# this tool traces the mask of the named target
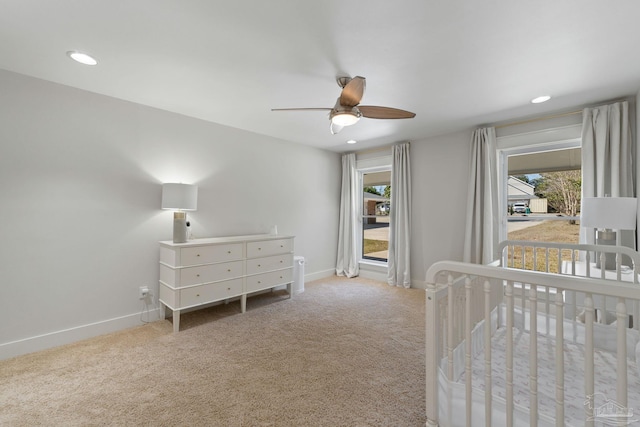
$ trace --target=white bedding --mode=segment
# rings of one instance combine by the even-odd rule
[[[582,425],[585,419],[584,364],[584,350],[582,345],[565,342],[564,347],[565,387],[565,420],[567,425]],[[555,420],[555,349],[552,340],[539,335],[538,344],[538,391],[539,413]],[[529,408],[529,333],[514,329],[514,403]],[[616,400],[616,384],[615,380],[616,358],[615,354],[597,349],[594,356],[595,372],[595,407],[604,404],[606,399]],[[505,399],[506,373],[505,342],[506,328],[499,328],[494,335],[492,343],[492,382],[493,394]],[[640,379],[635,361],[631,357],[628,367],[628,408],[640,413]],[[484,390],[484,354],[479,354],[473,361],[473,386]],[[464,382],[464,373],[458,380]]]
[[[583,426],[585,421],[584,352],[584,325],[565,320],[564,364],[565,374],[564,378],[565,426]],[[605,325],[595,324],[594,331],[596,350],[594,355],[595,373],[595,409],[605,405],[607,401],[616,402],[616,384],[615,325]],[[555,425],[555,338],[544,336],[545,324],[543,315],[538,315],[539,331],[538,340],[538,411],[541,426]],[[514,332],[514,385],[515,425],[529,426],[529,359],[530,339],[528,320],[523,327],[521,312],[517,310]],[[454,382],[447,381],[442,371],[440,379],[440,408],[443,425],[464,425],[464,384],[465,380],[464,365],[464,342],[454,350]],[[492,388],[494,399],[492,410],[493,423],[499,425],[504,423],[506,408],[506,356],[505,351],[506,327],[497,327],[497,318],[494,310],[492,321],[494,333],[492,340]],[[484,424],[484,353],[482,349],[484,321],[473,330],[472,348],[473,420],[475,426]],[[628,360],[628,409],[635,413],[633,421],[640,421],[640,376],[636,362],[636,345],[640,339],[638,331],[627,329]],[[574,331],[577,335],[577,344],[566,339]],[[550,333],[555,332],[555,320],[551,316]],[[442,370],[446,371],[446,360],[442,360]]]

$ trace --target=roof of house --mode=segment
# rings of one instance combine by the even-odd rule
[[[508,198],[510,200],[517,200],[534,199],[539,198],[534,194],[535,186],[531,184],[512,176],[509,176],[507,184]]]

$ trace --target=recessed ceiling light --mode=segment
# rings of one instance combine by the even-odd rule
[[[97,64],[97,60],[89,55],[85,53],[77,51],[68,51],[67,54],[69,57],[78,62],[87,65],[95,65]]]
[[[354,144],[358,141],[354,140],[349,140],[348,139],[347,144]]]
[[[543,95],[545,96],[540,96],[531,100],[531,103],[537,104],[538,103],[542,103],[547,101],[551,99],[551,96],[547,95]]]

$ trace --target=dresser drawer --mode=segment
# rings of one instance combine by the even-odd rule
[[[293,239],[277,239],[275,240],[267,240],[256,242],[251,242],[247,243],[247,258],[253,258],[273,255],[289,253],[293,251]]]
[[[251,259],[247,260],[247,275],[257,274],[290,267],[293,265],[293,254],[286,254],[282,255],[278,255],[267,257]]]
[[[228,261],[239,260],[243,259],[243,243],[234,243],[232,244],[225,244],[205,246],[187,247],[180,249],[181,262],[181,266],[195,265]]]
[[[180,308],[185,308],[225,299],[241,295],[242,293],[242,278],[216,283],[192,287],[180,290]]]
[[[178,286],[184,286],[230,279],[232,278],[241,277],[243,274],[243,261],[234,261],[225,263],[213,264],[182,268],[179,271],[180,280],[179,281]]]
[[[247,293],[269,288],[280,285],[291,283],[292,279],[292,270],[290,267],[289,269],[260,274],[252,276],[248,276],[246,279],[246,291]]]

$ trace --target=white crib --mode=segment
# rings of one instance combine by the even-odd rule
[[[529,426],[626,425],[640,421],[640,377],[636,355],[640,350],[639,313],[640,287],[638,280],[640,257],[638,252],[623,247],[513,241],[500,244],[501,258],[488,266],[449,261],[434,263],[427,272],[426,313],[427,426]],[[596,268],[593,262],[598,255],[603,263],[607,253],[616,255],[616,271],[606,271]],[[532,260],[538,271],[525,270],[526,260]]]

